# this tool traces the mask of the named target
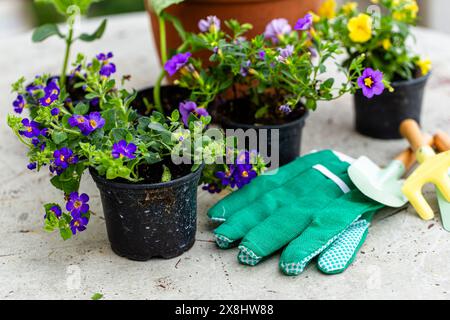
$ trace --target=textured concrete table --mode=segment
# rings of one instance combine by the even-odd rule
[[[89,299],[93,293],[100,292],[108,299],[206,299],[211,298],[284,299],[417,298],[450,298],[450,233],[443,231],[439,220],[422,222],[411,208],[397,212],[385,211],[377,217],[356,262],[343,275],[325,276],[317,271],[314,263],[299,277],[284,277],[278,269],[278,254],[254,268],[239,265],[236,258],[237,250],[219,251],[213,241],[212,232],[213,226],[206,217],[206,211],[219,197],[199,191],[198,228],[197,241],[194,247],[182,256],[171,260],[154,260],[147,262],[133,262],[116,256],[109,247],[98,192],[88,174],[82,181],[82,190],[92,195],[91,208],[99,214],[92,218],[88,230],[72,240],[63,242],[56,233],[49,235],[42,230],[43,218],[42,203],[61,198],[61,194],[49,185],[47,172],[31,173],[26,168],[25,149],[14,137],[5,125],[6,113],[12,110],[11,103],[14,98],[8,85],[22,75],[30,78],[36,74],[59,72],[62,43],[54,39],[39,45],[30,44],[30,33],[0,42],[0,116],[1,120],[0,133],[0,287],[0,299],[38,298],[43,299]],[[322,105],[308,120],[303,141],[303,150],[333,148],[354,156],[367,155],[380,164],[386,163],[407,144],[402,141],[386,142],[371,140],[353,132],[353,115],[351,97],[347,96],[339,101]],[[115,53],[115,61],[121,73],[134,75],[130,84],[139,89],[153,84],[159,69],[147,19],[144,13],[111,18],[106,35],[102,40],[89,45],[77,44],[74,49],[90,55],[110,50]],[[434,73],[427,90],[423,123],[425,129],[441,128],[450,131],[450,36],[425,30],[417,30],[418,43],[434,61]],[[92,30],[98,21],[89,21],[82,25],[83,29]],[[436,209],[434,194],[428,189],[427,196]]]

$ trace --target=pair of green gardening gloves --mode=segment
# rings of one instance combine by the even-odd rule
[[[277,173],[262,175],[240,190],[231,194],[211,208],[208,214],[213,221],[224,222],[214,231],[217,244],[221,248],[226,249],[239,244],[238,260],[244,264],[253,266],[283,248],[279,265],[282,271],[287,275],[297,275],[303,272],[308,263],[318,255],[318,269],[327,274],[335,274],[343,272],[353,261],[359,249],[365,241],[370,223],[375,213],[384,206],[364,196],[352,183],[347,173],[350,163],[347,157],[329,150],[325,150],[304,156],[279,169]]]

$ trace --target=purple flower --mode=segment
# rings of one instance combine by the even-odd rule
[[[239,189],[248,184],[255,178],[257,177],[257,173],[256,172],[251,164],[237,164],[235,172],[234,170],[234,175],[233,175],[236,182],[236,185]]]
[[[54,116],[58,116],[60,112],[59,108],[53,108],[51,111],[51,115]]]
[[[74,155],[72,150],[68,148],[64,147],[62,148],[54,151],[53,155],[54,159],[51,166],[50,167],[51,172],[52,172],[56,171],[58,175],[62,173],[66,169],[67,169],[69,165],[78,163],[78,156]]]
[[[69,125],[72,127],[78,127],[82,133],[82,134],[86,136],[90,134],[91,132],[88,118],[82,115],[72,115],[68,120]]]
[[[86,217],[77,217],[79,218],[74,218],[70,223],[70,227],[73,235],[76,235],[77,231],[80,232],[85,231],[86,229],[87,224],[89,223],[89,219]]]
[[[37,163],[35,162],[31,163],[30,162],[27,166],[27,167],[29,170],[33,170],[37,168]]]
[[[234,176],[235,166],[231,164],[225,172],[220,171],[215,174],[217,178],[218,178],[221,180],[221,184],[224,186],[229,186],[233,188],[235,187]]]
[[[55,101],[59,98],[60,93],[60,89],[56,81],[54,80],[55,81],[50,81],[46,87],[44,89],[44,93],[45,93],[44,97],[40,99],[40,102],[42,106],[49,106]]]
[[[198,26],[201,32],[206,32],[210,31],[215,32],[220,30],[221,25],[221,21],[215,16],[209,16],[205,19],[201,19],[198,24]]]
[[[59,219],[61,216],[62,215],[62,211],[60,207],[56,205],[54,206],[53,206],[48,210],[52,212],[53,212],[55,216]]]
[[[285,104],[286,105],[281,105],[279,108],[280,111],[285,114],[289,114],[293,111],[292,110],[289,105]]]
[[[81,215],[88,212],[90,208],[88,204],[89,200],[89,196],[83,192],[80,196],[78,192],[72,192],[69,196],[68,201],[66,205],[66,208],[71,214],[74,219],[77,219],[81,217]]]
[[[304,18],[301,18],[299,19],[294,27],[294,30],[301,31],[305,31],[310,29],[313,23],[313,18],[312,14],[308,13],[309,14],[306,14]]]
[[[191,56],[191,52],[187,52],[185,53],[181,53],[174,55],[171,59],[166,62],[164,68],[169,75],[172,76],[181,68],[186,64]]]
[[[195,102],[189,101],[187,101],[183,103],[180,103],[179,108],[179,110],[182,116],[182,120],[186,127],[188,127],[188,123],[189,117],[190,114],[194,114],[197,118],[205,117],[209,116],[209,115],[208,111],[204,108],[198,108]]]
[[[264,50],[262,50],[258,52],[258,56],[260,60],[265,60],[266,54]]]
[[[41,131],[39,128],[40,124],[34,121],[30,121],[30,120],[26,118],[22,120],[22,123],[25,128],[25,130],[23,130],[19,131],[19,134],[24,136],[28,138],[38,137],[41,133]]]
[[[216,193],[220,193],[221,192],[221,188],[215,183],[209,183],[211,184],[207,184],[202,187],[203,190],[207,191],[212,194]]]
[[[101,53],[96,56],[97,60],[102,61],[108,61],[108,60],[113,58],[113,53],[111,52],[106,53],[108,54]]]
[[[265,38],[267,39],[271,39],[271,41],[275,44],[279,42],[279,38],[283,36],[292,32],[292,29],[287,20],[283,18],[279,18],[281,19],[275,19],[270,22],[266,27],[264,34]]]
[[[97,60],[98,60],[102,62],[102,66],[99,72],[101,76],[105,77],[109,77],[116,72],[116,66],[115,64],[110,62],[109,60],[113,58],[113,52],[106,53],[108,54],[101,53],[96,56]]]
[[[87,131],[90,133],[98,129],[102,128],[105,124],[105,119],[102,118],[100,112],[93,112],[89,114],[89,115],[86,119],[87,122],[86,127]]]
[[[284,63],[292,55],[294,51],[294,46],[292,45],[288,45],[284,48],[278,48],[279,55],[276,59],[279,61]]]
[[[36,147],[39,145],[40,141],[39,139],[35,137],[35,139],[34,137],[31,141],[31,143]]]
[[[362,76],[358,78],[357,82],[358,86],[362,89],[364,96],[370,99],[376,95],[381,95],[383,92],[385,87],[383,81],[383,73],[377,70],[374,70],[370,68],[366,68],[363,72]]]
[[[35,85],[31,84],[26,87],[26,89],[27,93],[31,96],[33,97],[36,92],[36,91],[44,89],[43,88],[43,86],[39,85]]]
[[[137,157],[133,154],[136,152],[137,148],[136,144],[131,143],[127,144],[126,140],[122,140],[117,143],[114,144],[112,150],[112,155],[114,159],[126,157],[130,159],[134,159]]]
[[[249,60],[247,61],[246,61],[241,65],[240,74],[244,77],[246,77],[248,74],[249,68],[251,65],[251,61]]]
[[[26,102],[23,96],[22,95],[18,95],[16,99],[13,103],[14,111],[19,114],[21,114],[26,104]]]

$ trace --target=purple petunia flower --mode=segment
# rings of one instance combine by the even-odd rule
[[[25,130],[21,130],[20,129],[19,134],[24,136],[28,138],[38,137],[41,133],[41,131],[39,128],[40,124],[34,121],[30,121],[30,120],[26,118],[22,120],[22,123],[25,128]]]
[[[44,93],[45,93],[44,97],[39,100],[41,105],[45,107],[50,105],[59,98],[60,93],[60,89],[55,79],[54,81],[50,81],[46,87],[44,89]]]
[[[86,229],[87,224],[89,223],[89,219],[86,217],[77,217],[79,218],[74,218],[70,223],[70,227],[73,235],[76,235],[77,231],[80,232],[85,231]]]
[[[383,93],[385,86],[383,82],[383,73],[377,70],[374,70],[370,68],[366,68],[363,72],[363,74],[358,78],[357,82],[358,86],[362,89],[364,96],[370,99],[376,95],[380,95]]]
[[[62,215],[62,211],[60,207],[56,205],[54,206],[53,206],[48,210],[52,212],[53,212],[55,216],[59,219],[61,216]]]
[[[117,143],[114,144],[112,150],[112,155],[114,159],[126,157],[130,159],[135,159],[136,157],[134,153],[136,152],[137,148],[136,144],[131,143],[127,144],[126,140],[122,140]]]
[[[235,166],[233,165],[229,165],[228,170],[224,172],[220,171],[215,174],[217,178],[218,178],[221,180],[221,184],[224,186],[229,186],[232,188],[234,188],[236,184],[235,185],[234,176]]]
[[[271,39],[271,41],[275,44],[279,42],[279,38],[292,32],[292,29],[287,20],[283,18],[279,18],[281,19],[275,19],[270,22],[266,27],[264,34],[265,38],[267,39]]]
[[[59,108],[53,108],[51,111],[51,115],[54,116],[58,116],[60,112]]]
[[[188,52],[184,53],[180,53],[175,55],[170,59],[166,62],[164,68],[169,75],[172,76],[180,69],[186,64],[191,56],[191,52]]]
[[[220,193],[222,191],[218,184],[214,183],[209,183],[211,184],[207,184],[202,187],[203,190],[207,191],[212,194],[216,193]]]
[[[280,111],[285,114],[289,114],[293,111],[292,110],[289,105],[285,104],[286,105],[281,105],[279,108]]]
[[[212,31],[212,32],[219,31],[221,27],[221,21],[215,16],[209,16],[205,19],[201,19],[198,24],[198,26],[201,32],[205,32]]]
[[[234,170],[234,175],[233,175],[236,182],[236,185],[239,189],[248,184],[255,178],[257,177],[257,173],[256,172],[251,164],[237,164],[235,172]]]
[[[55,170],[59,176],[70,165],[78,163],[78,156],[74,155],[73,151],[68,148],[64,147],[62,148],[54,151],[53,155],[54,159],[50,167],[50,172],[55,172]]]
[[[182,120],[186,127],[188,127],[188,123],[189,117],[190,114],[194,114],[197,118],[205,117],[209,116],[209,115],[208,111],[204,108],[198,108],[195,102],[189,101],[187,101],[183,103],[180,103],[179,108],[179,110],[182,116]]]
[[[278,48],[279,55],[276,59],[280,62],[286,62],[287,59],[293,54],[294,50],[294,46],[292,45],[288,45],[284,48]]]
[[[243,77],[246,77],[248,74],[249,69],[251,65],[251,61],[249,60],[245,61],[241,66],[240,73]]]
[[[29,170],[33,170],[37,168],[37,163],[35,162],[31,163],[30,162],[27,166],[27,167]]]
[[[23,96],[22,95],[18,95],[16,99],[13,103],[14,111],[19,114],[21,114],[26,104],[26,102]]]
[[[90,115],[86,118],[87,124],[87,131],[90,133],[94,131],[103,127],[104,127],[105,123],[105,119],[102,118],[100,112],[93,112],[89,114]]]
[[[305,15],[305,17],[299,19],[294,27],[294,30],[300,31],[304,31],[309,30],[312,26],[313,22],[313,18],[312,14],[309,13]]]
[[[68,201],[66,205],[66,208],[71,214],[74,219],[77,219],[81,217],[81,215],[88,212],[90,207],[89,206],[88,201],[89,203],[89,196],[83,192],[80,196],[78,192],[72,192],[69,196]]]

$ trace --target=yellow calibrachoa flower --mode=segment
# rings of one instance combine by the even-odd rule
[[[386,51],[390,50],[390,49],[392,46],[392,41],[391,43],[390,39],[384,39],[381,43],[383,47]]]
[[[349,36],[353,42],[362,43],[366,42],[371,39],[372,35],[372,19],[369,15],[365,14],[359,14],[358,16],[353,18],[349,20],[347,27],[350,33]]]
[[[432,63],[430,59],[421,59],[415,64],[420,68],[421,72],[422,76],[423,76],[427,75],[430,71],[432,67]]]
[[[358,6],[358,3],[354,2],[349,2],[342,6],[342,9],[345,14],[349,14],[353,12]]]
[[[334,0],[325,0],[327,1],[323,2],[318,11],[318,13],[320,17],[324,17],[329,19],[333,19],[336,15],[336,1]]]

